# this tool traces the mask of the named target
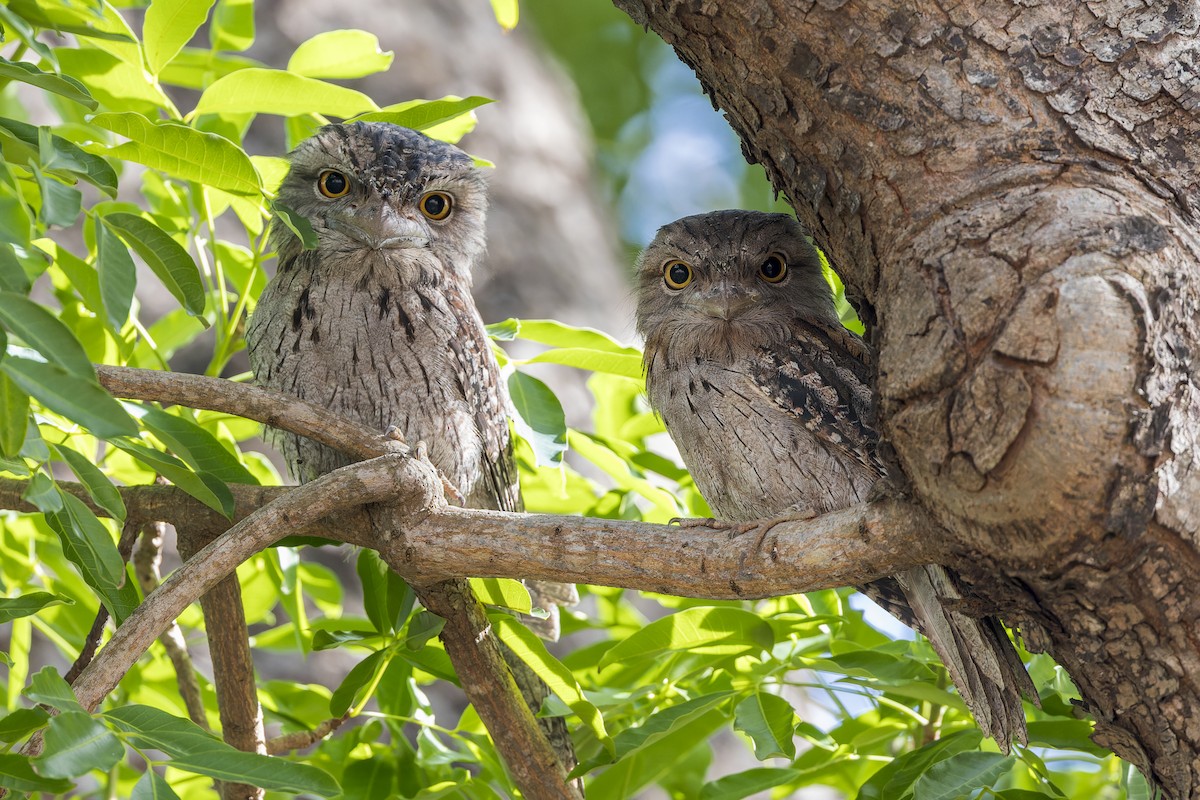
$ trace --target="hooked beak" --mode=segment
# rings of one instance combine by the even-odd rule
[[[705,315],[715,319],[729,321],[735,318],[754,305],[758,299],[758,293],[739,284],[728,281],[720,281],[708,289],[696,299],[696,307]]]
[[[389,204],[384,204],[379,214],[366,214],[330,215],[327,219],[328,227],[341,233],[373,250],[427,247],[429,238],[423,226],[415,220],[400,215]]]

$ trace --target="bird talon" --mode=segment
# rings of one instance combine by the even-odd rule
[[[674,517],[668,521],[668,524],[675,524],[682,528],[709,528],[719,530],[723,530],[729,528],[730,524],[711,517],[702,518]]]

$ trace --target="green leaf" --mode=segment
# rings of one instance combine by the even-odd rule
[[[530,596],[528,591],[520,581],[509,579],[485,578],[473,578],[469,580],[472,589],[481,603],[509,609],[522,613],[529,614],[532,609]]]
[[[172,768],[205,775],[225,781],[251,784],[269,790],[297,793],[311,793],[323,797],[335,797],[341,790],[336,781],[325,772],[309,765],[252,753],[245,753],[227,745],[191,722],[144,705],[129,705],[107,712],[103,716],[116,727],[126,732],[137,747],[161,750],[169,756]]]
[[[63,507],[61,511],[45,514],[47,523],[60,536],[65,556],[77,566],[88,585],[99,590],[112,590],[118,588],[126,576],[124,562],[119,553],[111,533],[85,504],[73,495],[60,489],[59,492]]]
[[[0,57],[0,79],[20,81],[59,95],[86,107],[90,110],[97,109],[98,102],[91,96],[86,87],[74,78],[41,71],[33,65],[26,62],[14,62]]]
[[[795,725],[795,713],[790,703],[777,695],[759,691],[743,699],[736,707],[734,727],[749,736],[754,743],[755,755],[760,761],[774,757],[795,758],[796,752],[793,736]]]
[[[231,73],[217,80],[205,90],[189,118],[209,113],[224,114],[254,113],[275,114],[283,116],[301,116],[315,113],[348,119],[364,112],[380,110],[366,94],[333,84],[283,71],[263,68],[249,68]]]
[[[210,38],[213,50],[239,52],[246,50],[254,43],[255,32],[253,0],[218,0],[210,28]]]
[[[27,294],[31,286],[30,278],[26,273],[17,255],[14,244],[7,242],[0,242],[0,289],[12,291],[21,294]]]
[[[264,66],[260,61],[240,56],[216,56],[211,50],[189,47],[184,47],[181,51],[160,73],[159,80],[164,83],[200,91],[217,78],[241,69]]]
[[[212,476],[192,471],[186,464],[169,454],[138,444],[126,441],[113,441],[112,444],[169,480],[181,489],[207,506],[227,517],[231,517],[234,509],[234,500],[232,494],[227,486]]]
[[[543,352],[527,359],[516,361],[516,364],[553,363],[600,373],[604,373],[639,379],[643,377],[643,361],[640,353],[614,353],[582,348],[555,348]]]
[[[532,447],[538,465],[556,466],[561,464],[567,448],[567,428],[563,408],[554,393],[541,380],[515,370],[508,377],[507,386],[516,414],[514,421],[518,432]]]
[[[511,341],[518,337],[520,326],[519,321],[514,318],[509,318],[498,323],[486,325],[486,332],[489,337],[495,341]]]
[[[360,549],[356,564],[356,570],[362,584],[364,609],[375,631],[383,634],[399,631],[410,615],[415,602],[415,596],[408,584],[388,567],[374,550]]]
[[[801,773],[797,770],[776,768],[756,768],[725,776],[704,785],[700,795],[700,800],[738,800],[760,792],[766,792],[799,777]]]
[[[102,440],[120,436],[131,436],[137,434],[137,426],[117,401],[97,383],[75,376],[58,365],[10,355],[0,362],[0,368],[20,387],[52,411],[82,425]]]
[[[353,79],[385,71],[391,66],[394,56],[391,51],[382,52],[376,35],[359,30],[336,30],[318,34],[299,45],[289,60],[287,71],[309,78],[338,79]]]
[[[0,624],[5,624],[17,618],[31,615],[50,605],[67,604],[74,604],[69,598],[45,592],[32,592],[12,598],[0,598]]]
[[[198,473],[209,474],[226,483],[257,485],[258,481],[241,462],[210,433],[198,424],[188,419],[149,405],[130,404],[125,405],[126,409],[177,456],[188,464]]]
[[[46,174],[36,166],[30,165],[41,194],[41,206],[39,210],[39,219],[47,226],[66,228],[73,226],[81,211],[83,197],[79,191]]]
[[[42,355],[49,363],[56,364],[77,377],[89,380],[95,380],[96,373],[82,346],[71,331],[47,309],[25,296],[11,292],[0,292],[0,324]]]
[[[874,774],[860,788],[857,800],[903,800],[912,794],[913,785],[932,765],[964,751],[975,751],[982,739],[982,732],[976,728],[945,736],[918,749],[900,755]]]
[[[70,687],[54,668],[47,666],[35,673],[29,686],[22,692],[31,700],[37,703],[47,705],[59,711],[77,711],[85,713]]]
[[[206,297],[199,269],[188,252],[169,235],[155,224],[139,215],[119,212],[106,215],[101,220],[120,235],[138,254],[159,278],[163,284],[190,314],[199,315],[204,312]]]
[[[1013,757],[991,752],[963,752],[935,764],[914,783],[914,800],[955,800],[980,788],[991,787],[999,777],[1009,771],[1016,761]]]
[[[390,659],[386,650],[379,650],[370,654],[351,669],[346,677],[334,692],[329,702],[331,715],[336,717],[345,714],[352,706],[356,706],[366,699],[366,691],[375,684],[377,676],[387,667]]]
[[[640,724],[623,730],[613,739],[615,756],[620,759],[631,755],[656,743],[665,737],[690,725],[695,721],[723,705],[733,693],[728,691],[720,691],[699,696],[654,712]]]
[[[270,208],[274,215],[294,234],[301,240],[303,249],[308,250],[315,249],[319,243],[317,235],[308,219],[284,204],[273,200],[270,204]]]
[[[705,744],[716,732],[726,724],[726,716],[719,711],[713,710],[691,720],[689,724],[682,726],[655,742],[623,759],[592,780],[588,786],[588,800],[623,800],[637,795],[639,789],[661,778],[677,766],[681,758],[698,746]]]
[[[62,499],[54,480],[45,473],[39,470],[32,475],[28,485],[22,494],[22,499],[36,507],[44,513],[57,512],[63,509]],[[47,461],[50,456],[48,450],[46,455]]]
[[[511,30],[515,28],[518,22],[519,12],[518,0],[491,0],[493,12],[499,25],[506,30]]]
[[[597,707],[587,699],[572,672],[548,651],[544,642],[525,626],[512,617],[495,615],[492,620],[500,632],[503,641],[519,658],[532,668],[551,690],[579,716],[582,723],[609,752],[613,752],[613,744],[605,728],[603,717]]]
[[[35,151],[42,168],[49,172],[68,175],[87,181],[103,191],[111,197],[115,197],[117,192],[117,177],[114,169],[103,157],[87,152],[69,140],[50,133],[48,128],[42,128],[17,120],[0,117],[0,127],[16,139]]]
[[[96,271],[100,296],[106,319],[114,331],[120,331],[128,319],[136,286],[136,268],[127,248],[110,226],[101,219],[101,224],[96,226]]]
[[[1094,730],[1092,721],[1081,719],[1047,719],[1029,722],[1027,726],[1030,745],[1038,745],[1064,749],[1075,749],[1101,757],[1108,755],[1110,751],[1094,743],[1090,737]]]
[[[127,513],[121,494],[109,478],[86,456],[65,445],[51,446],[59,457],[66,461],[86,488],[90,496],[96,504],[110,513],[115,520],[123,523]]]
[[[154,122],[140,114],[129,112],[96,114],[91,121],[95,124],[131,140],[109,150],[114,157],[137,162],[186,181],[194,181],[236,194],[256,198],[262,194],[258,174],[249,158],[241,148],[227,139],[216,134],[201,132],[180,124],[169,122]]]
[[[449,131],[446,126],[472,113],[474,109],[493,102],[490,98],[479,96],[460,98],[456,96],[447,96],[437,100],[413,100],[387,106],[379,110],[358,116],[355,121],[371,121],[386,122],[417,130],[444,141],[457,141],[457,137],[448,138],[444,135],[433,135],[437,133],[444,134]],[[467,118],[473,127],[473,115]],[[460,133],[466,133],[469,128]]]
[[[397,773],[397,768],[394,761],[378,757],[355,760],[347,766],[342,775],[346,790],[343,800],[374,800],[378,798],[388,798],[399,797],[395,790]]]
[[[162,109],[174,109],[173,104],[157,84],[148,80],[140,58],[135,61],[92,47],[56,48],[63,72],[78,77],[87,87],[89,92],[105,107],[112,108],[133,109],[148,114],[156,114]],[[123,56],[133,55],[127,52]]]
[[[215,0],[152,0],[145,14],[142,35],[147,64],[150,72],[157,75],[193,37],[196,32],[206,19]]]
[[[50,717],[49,713],[40,707],[33,708],[19,708],[0,720],[0,740],[9,743],[17,742],[33,731],[44,726],[48,721]]]
[[[413,651],[420,650],[431,639],[440,634],[445,624],[445,619],[425,609],[422,609],[410,618],[405,644],[407,649]]]
[[[45,752],[34,762],[39,773],[50,778],[76,778],[92,770],[107,771],[124,756],[124,748],[115,735],[91,715],[81,711],[65,711],[51,718],[45,737]]]
[[[63,796],[76,787],[72,780],[47,778],[35,773],[30,758],[10,753],[0,753],[0,787],[21,792],[44,792],[54,796]]]
[[[29,406],[29,395],[23,391],[4,373],[0,371],[0,455],[10,458],[17,456],[24,442],[27,429]]]
[[[166,780],[151,768],[147,767],[145,771],[134,786],[130,796],[130,800],[180,800],[177,795]]]
[[[604,332],[592,328],[573,326],[553,320],[540,319],[528,320],[519,320],[519,329],[518,338],[560,348],[579,348],[621,354],[640,354],[636,349],[621,344]]]
[[[756,614],[738,608],[702,606],[681,611],[653,622],[609,649],[601,659],[599,665],[601,669],[609,665],[659,657],[685,651],[693,654],[726,655],[759,652],[772,648],[776,642],[770,625]]]

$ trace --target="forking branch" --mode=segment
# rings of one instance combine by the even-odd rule
[[[944,539],[928,534],[937,527],[920,508],[895,500],[881,500],[803,521],[786,521],[774,527],[760,547],[754,535],[731,538],[725,531],[568,516],[495,512],[451,507],[445,500],[440,477],[427,461],[410,455],[402,443],[365,431],[319,407],[257,387],[199,376],[100,366],[100,381],[117,396],[206,409],[245,417],[314,438],[364,460],[295,489],[233,486],[237,523],[177,570],[132,613],[73,686],[83,706],[94,710],[153,642],[188,606],[247,559],[287,535],[299,532],[374,549],[403,578],[418,588],[460,577],[524,578],[588,583],[706,598],[757,598],[861,583],[921,563],[945,562]],[[174,487],[136,486],[121,489],[130,517],[212,528],[224,520]],[[24,482],[6,479],[0,482],[0,506],[32,511],[20,498]],[[390,514],[366,514],[364,505],[387,504]],[[86,500],[82,487],[63,486]],[[386,518],[387,531],[376,528]]]

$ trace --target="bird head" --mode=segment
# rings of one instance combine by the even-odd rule
[[[831,289],[823,276],[820,258],[797,221],[789,215],[735,210],[726,210],[686,217],[662,227],[639,258],[637,269],[638,295],[637,324],[647,343],[647,350],[665,348],[681,352],[691,351],[708,358],[727,359],[749,347],[767,346],[786,337],[793,319],[838,325]]]
[[[470,156],[455,147],[399,126],[375,121],[326,126],[300,144],[290,155],[290,169],[279,190],[279,200],[309,220],[318,236],[321,263],[347,269],[375,263],[374,256],[433,254],[468,278],[471,266],[481,258],[484,248],[485,187],[482,175]],[[300,253],[300,244],[293,233],[277,219],[272,230],[282,269]]]

